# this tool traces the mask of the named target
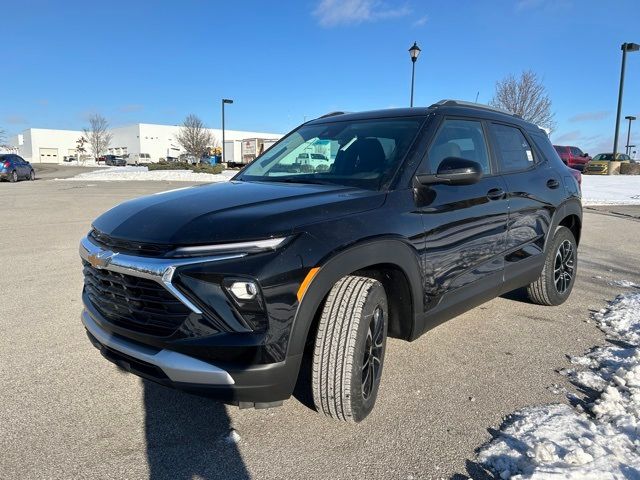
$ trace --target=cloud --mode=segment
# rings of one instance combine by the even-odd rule
[[[594,111],[592,112],[586,112],[575,115],[569,118],[569,122],[576,122],[593,121],[602,120],[608,117],[611,113],[611,111]]]
[[[49,105],[49,100],[47,99],[40,99],[36,101],[39,106],[41,106],[45,107]]]
[[[407,5],[399,6],[392,6],[381,0],[321,0],[312,14],[317,18],[320,25],[328,28],[343,25],[358,24],[368,22],[373,22],[387,19],[405,17],[411,13],[411,9]]]
[[[125,104],[127,105],[123,105],[118,108],[119,111],[124,113],[137,112],[144,110],[144,106],[140,104]]]
[[[425,15],[415,20],[412,24],[413,27],[419,27],[423,26],[427,23],[428,19],[428,17],[429,16]]]
[[[10,115],[4,118],[7,124],[14,125],[23,125],[29,123],[25,116],[18,115]]]
[[[581,138],[582,134],[579,130],[575,130],[563,134],[556,137],[554,135],[554,143],[563,144],[561,143],[575,141]]]

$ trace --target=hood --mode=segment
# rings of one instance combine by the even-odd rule
[[[340,186],[231,181],[169,191],[140,198],[120,204],[96,219],[93,224],[96,229],[115,238],[146,243],[181,245],[192,245],[250,240],[286,235],[303,230],[306,225],[357,213],[379,207],[384,201],[385,193]]]

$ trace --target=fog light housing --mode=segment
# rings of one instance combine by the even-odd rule
[[[243,302],[255,300],[258,294],[258,288],[255,282],[251,281],[242,280],[238,280],[232,282],[228,287],[228,291],[233,295],[236,300]]]

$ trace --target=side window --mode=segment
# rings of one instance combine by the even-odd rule
[[[572,155],[576,156],[580,156],[582,155],[582,151],[579,148],[575,147],[571,147],[571,151]]]
[[[530,167],[534,164],[534,158],[532,149],[528,142],[522,133],[518,128],[499,124],[492,124],[492,129],[496,141],[496,145],[500,158],[501,170],[505,172],[512,172],[526,169]]]
[[[478,162],[482,167],[483,173],[488,174],[491,170],[488,153],[481,122],[472,120],[456,120],[450,119],[443,122],[428,152],[429,171],[433,173],[437,172],[438,167],[443,160],[448,157],[457,157]]]

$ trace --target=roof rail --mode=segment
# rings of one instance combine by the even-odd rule
[[[333,111],[335,112],[330,112],[323,115],[317,118],[325,118],[340,115],[348,113],[349,112],[339,111]]]
[[[522,117],[507,110],[483,104],[476,103],[472,102],[448,99],[444,99],[430,106],[429,108],[433,108],[441,106],[457,106],[475,108],[487,110],[496,112],[520,118]]]

